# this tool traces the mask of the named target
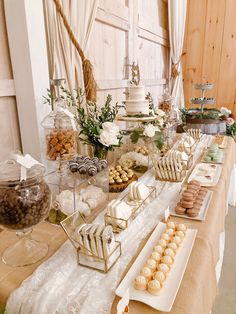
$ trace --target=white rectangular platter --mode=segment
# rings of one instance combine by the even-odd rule
[[[159,223],[155,229],[141,252],[118,287],[115,293],[121,297],[126,293],[127,289],[129,289],[130,300],[135,300],[144,303],[157,310],[168,312],[170,311],[174,302],[183,277],[195,240],[197,232],[197,230],[193,229],[188,229],[185,237],[176,255],[175,260],[169,273],[164,285],[160,291],[159,295],[154,296],[146,291],[139,291],[134,289],[133,285],[134,279],[138,276],[141,269],[145,261],[150,255],[152,251],[153,247],[157,242],[161,235],[164,231],[167,226],[163,223]]]
[[[222,166],[218,164],[206,163],[198,163],[195,167],[188,179],[188,183],[189,182],[192,180],[196,180],[200,182],[201,184],[201,186],[214,186],[218,183],[222,170]],[[213,179],[209,180],[204,176],[209,175],[213,177],[211,178]]]
[[[228,146],[227,145],[228,140],[227,136],[224,136],[224,138],[222,142],[219,146],[219,148],[224,149]]]
[[[171,208],[170,215],[173,216],[184,218],[188,219],[201,221],[205,220],[206,216],[209,206],[213,193],[212,191],[208,191],[205,198],[203,203],[200,209],[198,216],[194,217],[189,217],[189,216],[185,214],[186,215],[180,215],[175,213],[174,207]]]
[[[206,155],[205,153],[202,157],[201,162],[204,163],[219,164],[223,164],[224,160],[224,155],[222,155],[222,159],[221,157],[220,161],[216,162],[217,161],[205,161],[204,159]]]

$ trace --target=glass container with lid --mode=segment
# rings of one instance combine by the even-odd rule
[[[52,105],[53,109],[51,113],[46,116],[43,120],[41,124],[45,131],[45,144],[46,158],[50,160],[67,160],[72,158],[76,155],[77,151],[77,132],[75,120],[73,114],[68,110],[66,101],[60,96],[60,88],[62,80],[52,80],[52,84],[55,88],[55,93],[56,95]]]
[[[2,257],[3,262],[12,266],[23,266],[32,264],[44,258],[48,251],[48,245],[35,240],[31,238],[32,227],[44,219],[48,215],[51,204],[51,193],[49,187],[43,178],[44,170],[42,166],[36,165],[28,169],[24,168],[14,160],[7,160],[7,161],[0,163],[0,225],[9,230],[15,230],[19,240],[16,244],[6,249]]]

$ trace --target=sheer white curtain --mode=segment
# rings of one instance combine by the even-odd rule
[[[51,78],[66,78],[69,89],[71,90],[79,87],[84,88],[82,65],[79,55],[70,39],[64,26],[61,17],[57,15],[55,5],[53,0],[44,0],[45,10],[46,29],[47,35],[49,54],[49,69]],[[89,46],[90,36],[95,19],[99,0],[62,0],[61,3],[63,10],[74,33],[82,49],[86,56]]]
[[[172,76],[170,83],[170,87],[171,93],[174,98],[173,102],[176,109],[177,108],[184,108],[184,98],[182,76],[181,57],[183,48],[186,14],[187,4],[187,0],[168,0],[168,10],[169,32],[170,49],[171,65],[172,69],[174,68],[177,75],[174,77]]]

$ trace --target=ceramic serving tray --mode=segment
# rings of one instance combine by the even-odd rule
[[[153,247],[157,242],[161,235],[164,231],[167,225],[163,223],[159,223],[155,229],[141,252],[120,284],[116,290],[116,294],[121,297],[126,293],[127,289],[129,289],[129,294],[130,300],[135,300],[144,303],[157,310],[167,312],[171,311],[172,306],[174,302],[183,277],[195,240],[197,232],[197,230],[193,229],[188,229],[185,237],[181,245],[176,254],[175,259],[164,285],[160,291],[158,295],[153,295],[145,291],[141,291],[134,289],[133,285],[134,279],[138,276],[141,269],[145,260],[149,257],[152,252]]]

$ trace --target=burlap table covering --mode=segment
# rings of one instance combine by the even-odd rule
[[[225,158],[221,176],[218,183],[215,187],[209,188],[214,192],[205,221],[197,221],[182,219],[184,218],[171,217],[172,220],[178,223],[185,223],[189,228],[193,228],[198,230],[197,236],[188,264],[179,290],[170,314],[209,314],[211,310],[214,300],[217,294],[217,285],[215,267],[219,258],[219,235],[224,229],[225,218],[227,207],[228,190],[231,171],[235,160],[235,142],[229,137],[227,147],[224,151]],[[130,301],[130,314],[146,314],[163,313],[163,312],[155,310],[144,304],[136,301]],[[116,314],[116,305],[119,300],[118,296],[114,301],[111,313]],[[131,262],[127,270],[133,264]]]
[[[191,228],[198,228],[198,233],[197,238],[182,282],[171,312],[175,314],[209,313],[215,297],[217,293],[217,285],[215,273],[215,266],[219,256],[219,233],[224,230],[224,223],[226,208],[228,187],[232,166],[235,161],[235,143],[229,139],[228,147],[225,150],[225,161],[220,181],[217,186],[211,189],[215,192],[213,196],[205,222],[196,222],[189,220],[173,218],[173,220],[186,223]],[[16,289],[44,260],[34,265],[22,268],[12,268],[0,262],[0,306],[4,306],[10,293]],[[64,233],[60,228],[44,222],[34,228],[34,236],[46,241],[49,243],[49,253],[45,259],[49,258],[60,246],[67,239]],[[130,314],[162,313],[138,302],[130,301]],[[13,232],[5,231],[0,232],[0,255],[6,247],[15,241],[15,236]],[[111,313],[116,313],[116,304],[119,298],[115,298]],[[143,248],[141,244],[139,252]]]

